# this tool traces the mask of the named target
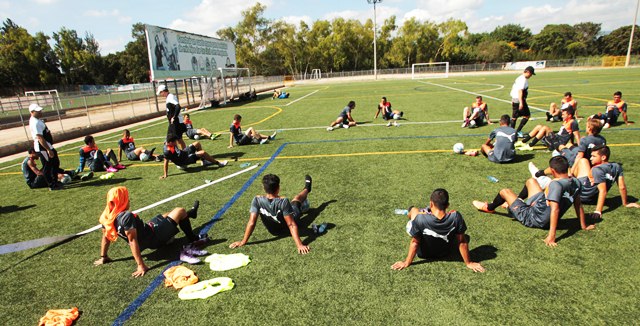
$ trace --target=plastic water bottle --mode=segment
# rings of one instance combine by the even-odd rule
[[[325,232],[328,225],[327,223],[323,223],[319,225],[317,229],[318,233],[319,234],[323,234]]]
[[[396,208],[394,211],[395,214],[398,215],[408,215],[408,211],[409,210],[405,209]]]
[[[251,163],[247,162],[240,164],[240,168],[245,168],[251,166]]]
[[[496,177],[492,176],[487,176],[488,181],[492,183],[497,183],[499,181]]]

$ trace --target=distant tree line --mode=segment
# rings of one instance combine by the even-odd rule
[[[378,69],[408,67],[413,63],[447,61],[454,64],[562,59],[589,56],[614,55],[626,55],[632,25],[619,28],[604,36],[599,23],[586,22],[573,25],[563,24],[548,24],[535,36],[528,28],[515,24],[499,26],[490,32],[470,33],[465,22],[453,19],[440,23],[428,21],[422,22],[414,18],[408,19],[400,27],[396,23],[396,16],[391,16],[377,27]],[[308,74],[312,69],[334,71],[369,70],[373,68],[373,22],[370,18],[364,24],[355,19],[317,20],[310,26],[302,20],[298,25],[266,19],[264,13],[266,6],[259,3],[242,12],[242,20],[234,27],[223,28],[217,32],[220,37],[235,44],[238,67],[249,67],[254,75]],[[35,88],[50,85],[102,84],[107,85],[149,82],[149,64],[143,23],[135,23],[132,28],[132,39],[122,51],[104,56],[99,53],[99,44],[89,31],[82,37],[74,30],[62,28],[50,37],[40,32],[33,35],[7,18],[0,29],[0,88]],[[640,52],[640,31],[634,35],[632,54]],[[48,43],[53,38],[53,47]]]

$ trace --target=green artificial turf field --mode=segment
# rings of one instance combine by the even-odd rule
[[[634,324],[640,316],[638,243],[640,210],[622,207],[617,185],[608,193],[603,219],[593,231],[581,231],[573,209],[568,211],[560,222],[557,248],[547,248],[543,241],[548,231],[528,228],[502,214],[489,215],[474,210],[471,200],[491,200],[502,187],[519,191],[528,177],[527,162],[543,168],[552,154],[544,149],[521,153],[517,163],[498,165],[484,158],[452,154],[452,144],[462,141],[467,149],[479,148],[496,124],[473,129],[460,128],[462,108],[471,104],[477,93],[484,95],[492,121],[511,112],[509,90],[517,74],[455,76],[445,79],[310,84],[288,88],[291,98],[271,101],[270,96],[254,102],[191,113],[194,125],[215,132],[227,131],[234,113],[242,114],[244,130],[251,126],[266,133],[279,129],[278,138],[268,144],[228,148],[228,133],[215,140],[202,140],[203,148],[218,159],[239,158],[223,168],[193,166],[185,172],[170,164],[168,179],[158,180],[163,168],[159,162],[122,162],[129,166],[110,179],[74,183],[61,191],[29,190],[14,162],[0,164],[0,210],[0,245],[52,236],[73,234],[98,224],[108,189],[119,184],[129,188],[133,210],[238,171],[242,163],[262,164],[259,168],[141,213],[143,221],[176,206],[190,207],[195,199],[200,199],[200,215],[192,224],[199,229],[219,215],[208,234],[213,241],[206,249],[212,253],[246,253],[253,261],[246,267],[226,272],[212,272],[206,264],[190,266],[202,281],[223,275],[233,279],[237,287],[204,300],[180,301],[176,289],[158,286],[163,270],[177,258],[180,245],[186,243],[181,232],[174,243],[157,251],[146,250],[142,254],[150,269],[143,278],[130,277],[136,266],[128,246],[121,238],[112,245],[109,253],[115,262],[95,268],[91,263],[99,257],[100,231],[57,246],[46,246],[0,256],[0,314],[7,325],[34,324],[48,310],[77,306],[82,313],[76,325],[99,325],[124,322],[134,325],[353,324]],[[481,262],[487,271],[481,275],[468,270],[457,255],[441,261],[414,260],[414,264],[404,271],[392,271],[389,266],[406,257],[410,238],[405,231],[406,217],[394,215],[393,209],[428,205],[428,195],[439,186],[449,190],[452,208],[462,213],[467,225],[472,259]],[[602,111],[615,90],[622,91],[632,122],[640,119],[639,68],[557,72],[541,71],[530,80],[529,99],[533,118],[523,130],[529,131],[538,123],[550,124],[555,131],[561,126],[544,121],[544,110],[570,90],[579,103],[579,117]],[[314,187],[310,195],[311,209],[302,219],[304,230],[312,223],[330,223],[328,232],[318,237],[305,235],[301,239],[312,248],[308,255],[299,255],[291,238],[273,238],[259,222],[249,244],[239,249],[228,249],[229,243],[242,239],[251,199],[262,192],[260,178],[270,172],[281,177],[281,195],[291,198],[302,189],[305,173],[314,176]],[[622,162],[631,202],[640,195],[640,123],[631,126],[619,125],[602,132],[612,150],[612,161]],[[167,121],[130,129],[138,146],[161,148]],[[386,96],[395,108],[405,112],[400,127],[386,127],[382,118],[373,119],[380,96]],[[324,130],[350,99],[358,104],[352,115],[363,125],[349,129]],[[64,168],[73,169],[78,165],[77,144],[58,148]],[[121,132],[96,138],[99,148],[115,148]],[[486,181],[489,174],[501,180],[497,183]],[[585,212],[592,213],[594,206],[585,204]],[[585,118],[579,123],[584,137]],[[254,182],[246,182],[259,172]]]

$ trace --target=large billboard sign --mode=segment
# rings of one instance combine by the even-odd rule
[[[151,80],[177,79],[188,78],[196,76],[209,76],[219,68],[236,68],[235,47],[233,43],[215,38],[168,29],[151,25],[145,25],[145,30],[149,57],[151,76]]]

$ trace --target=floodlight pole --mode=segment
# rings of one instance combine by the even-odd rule
[[[376,13],[376,4],[380,2],[382,2],[382,0],[367,0],[368,3],[374,5],[374,27],[373,31],[374,37],[374,77],[377,81],[377,48],[376,44],[377,36],[376,30],[377,32]]]
[[[625,63],[625,67],[628,67],[630,63],[630,59],[632,47],[632,45],[635,29],[637,19],[638,11],[639,7],[640,9],[640,0],[638,0],[634,16],[634,20],[632,26],[627,54]]]

